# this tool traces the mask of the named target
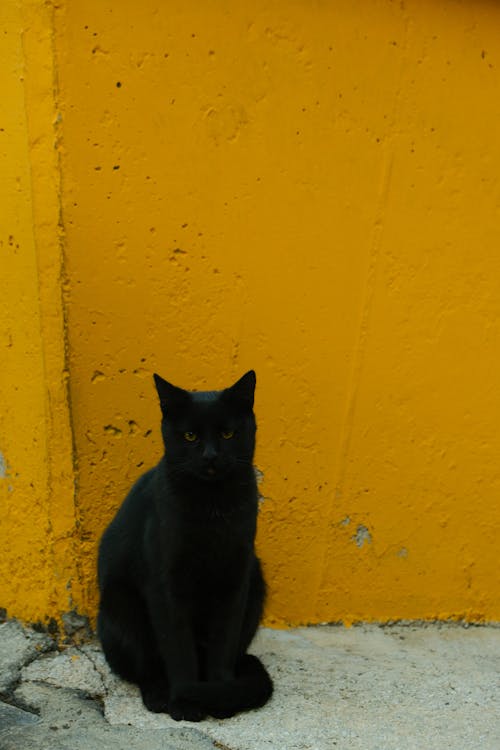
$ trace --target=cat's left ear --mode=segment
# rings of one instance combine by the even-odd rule
[[[244,375],[231,387],[225,390],[225,395],[231,399],[240,403],[250,409],[253,409],[254,399],[254,395],[256,383],[256,375],[254,370],[250,370]]]
[[[173,385],[155,373],[154,375],[154,379],[160,402],[161,408],[163,413],[179,411],[184,407],[189,398],[186,391],[178,387]]]

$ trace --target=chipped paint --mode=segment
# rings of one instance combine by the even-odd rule
[[[8,473],[7,470],[7,465],[4,456],[2,452],[0,452],[0,479],[6,478]]]
[[[364,544],[371,544],[372,540],[372,537],[367,527],[361,524],[357,527],[355,535],[352,538],[355,542],[358,547],[362,548]]]
[[[264,485],[264,474],[262,470],[257,467],[254,467],[255,474],[257,482],[257,486],[258,494],[259,505],[263,503],[267,499],[262,493],[262,488]]]

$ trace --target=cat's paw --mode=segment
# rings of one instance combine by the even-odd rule
[[[145,706],[149,711],[156,713],[168,713],[169,709],[168,692],[165,684],[159,683],[141,685],[140,687],[142,699]]]
[[[228,709],[218,708],[216,709],[209,709],[210,716],[216,719],[225,719],[233,717],[239,711],[232,709]]]
[[[168,710],[171,717],[176,721],[184,720],[194,722],[198,722],[205,718],[206,712],[199,706],[192,702],[182,698],[176,698],[171,701]]]

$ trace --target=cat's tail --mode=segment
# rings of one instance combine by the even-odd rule
[[[245,654],[238,667],[235,679],[227,682],[203,682],[186,685],[182,692],[183,697],[203,706],[209,714],[216,718],[226,718],[239,712],[263,706],[271,697],[273,690],[273,683],[265,668],[256,656]]]

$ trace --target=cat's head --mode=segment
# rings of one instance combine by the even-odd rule
[[[252,465],[255,443],[256,424],[253,409],[256,378],[254,371],[249,371],[232,386],[220,391],[193,392],[185,390],[171,384],[155,373],[154,377],[162,412],[162,432],[165,449],[165,461],[170,471],[180,478],[195,478],[210,482],[221,481]]]

